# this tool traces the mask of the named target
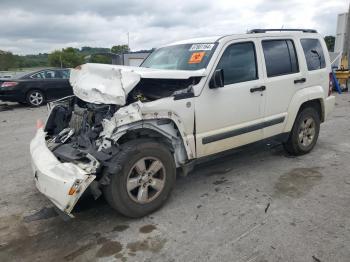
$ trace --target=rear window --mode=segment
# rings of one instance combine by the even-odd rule
[[[319,40],[317,39],[301,39],[301,43],[307,63],[308,71],[319,70],[317,69],[325,68],[325,59],[322,47]]]
[[[265,60],[267,75],[269,77],[279,76],[282,75],[291,74],[299,72],[298,62],[295,49],[294,44],[292,40],[263,40],[262,44]]]

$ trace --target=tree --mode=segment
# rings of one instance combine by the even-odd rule
[[[0,50],[0,70],[8,70],[13,67],[15,63],[15,59],[14,55],[10,52],[7,52]]]
[[[89,61],[89,63],[99,63],[106,64],[110,64],[112,63],[111,59],[112,61],[111,57],[104,55],[98,54],[95,54],[91,55],[91,57]]]
[[[328,50],[329,51],[333,52],[334,50],[335,41],[335,37],[333,36],[325,36],[324,40],[325,40]]]
[[[129,52],[130,50],[128,45],[115,45],[117,46],[114,46],[111,48],[111,52],[117,54],[121,54]]]
[[[84,63],[84,61],[83,57],[79,54],[78,50],[71,47],[67,47],[69,48],[62,49],[62,51],[58,50],[55,51],[50,54],[49,54],[48,58],[50,66],[59,67],[73,68],[83,63]]]

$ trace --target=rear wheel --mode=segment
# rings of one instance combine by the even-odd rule
[[[43,92],[39,90],[32,90],[28,92],[26,100],[27,102],[30,106],[37,107],[43,105],[45,101],[45,98]]]
[[[305,154],[311,151],[315,145],[317,141],[319,133],[320,127],[320,117],[318,113],[315,108],[311,107],[306,107],[299,113],[296,119],[289,137],[288,141],[284,144],[284,148],[285,148],[287,152],[293,155],[300,155]]]
[[[113,162],[119,166],[119,171],[111,176],[110,184],[104,188],[104,194],[107,201],[111,206],[122,214],[129,217],[142,217],[154,211],[162,206],[167,199],[175,183],[176,177],[176,169],[173,157],[170,151],[163,143],[159,143],[151,140],[141,139],[137,139],[121,145],[121,151]]]

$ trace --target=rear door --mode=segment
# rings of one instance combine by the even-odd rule
[[[56,94],[56,98],[59,98],[71,95],[73,94],[72,88],[69,82],[70,71],[71,70],[67,69],[55,70],[55,78],[56,82],[55,84]]]
[[[69,78],[69,74],[64,74],[65,70],[47,69],[49,70],[44,70],[31,76],[36,81],[35,85],[42,90],[45,92],[46,99],[49,100],[55,99],[70,95],[72,93],[71,86],[70,86],[68,78]]]
[[[265,83],[266,88],[265,95],[264,117],[267,124],[264,129],[264,138],[270,137],[282,133],[287,117],[288,108],[295,93],[300,89],[305,87],[306,80],[305,73],[300,68],[301,54],[297,53],[299,43],[292,37],[281,38],[271,37],[265,37],[260,40],[263,56]]]
[[[24,81],[27,90],[25,91],[33,90],[37,89],[43,92],[46,99],[49,100],[51,99],[50,95],[48,92],[51,86],[50,87],[50,83],[47,82],[45,77],[46,77],[45,70],[41,71],[40,71],[33,74],[28,77],[24,78],[23,83]]]

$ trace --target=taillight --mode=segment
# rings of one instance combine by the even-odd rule
[[[334,84],[333,73],[330,73],[329,76],[329,86],[328,95],[329,97],[332,93],[334,86]]]
[[[19,84],[17,83],[19,82],[5,82],[3,83],[2,83],[1,87],[13,87]]]

